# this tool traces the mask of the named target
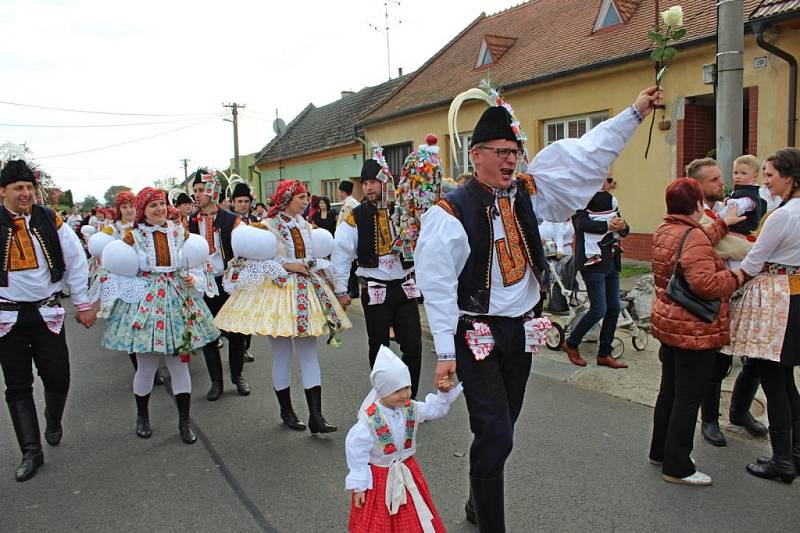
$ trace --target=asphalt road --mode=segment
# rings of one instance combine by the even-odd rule
[[[68,320],[73,384],[64,422],[64,441],[56,449],[45,444],[45,465],[31,481],[17,484],[12,475],[20,457],[8,415],[0,414],[0,528],[1,532],[60,531],[269,531],[292,532],[346,531],[350,500],[343,487],[346,474],[344,438],[369,387],[364,322],[357,309],[351,313],[355,328],[344,336],[343,348],[333,350],[319,342],[323,379],[324,412],[330,423],[339,424],[339,432],[322,438],[288,430],[279,423],[277,402],[271,389],[269,341],[254,337],[252,350],[257,360],[244,368],[254,393],[240,398],[229,384],[220,402],[205,401],[209,381],[201,354],[191,362],[195,394],[191,412],[200,441],[190,447],[181,442],[177,432],[177,412],[164,386],[155,389],[150,403],[153,438],[145,440],[135,437],[135,409],[131,389],[132,369],[126,355],[99,347],[103,323],[88,331]],[[683,487],[662,482],[659,469],[647,462],[652,409],[537,375],[530,378],[526,403],[517,427],[515,448],[506,471],[506,502],[508,531],[797,531],[800,514],[800,483],[791,486],[755,479],[743,470],[746,463],[767,450],[768,444],[728,437],[729,447],[719,450],[698,442],[694,454],[700,469],[714,477],[712,488]],[[463,519],[463,503],[467,493],[469,433],[465,404],[460,398],[447,418],[421,426],[417,457],[449,532],[477,531]],[[430,390],[434,363],[426,340],[422,390]],[[308,412],[296,372],[293,393],[296,411],[303,418]],[[40,384],[36,384],[40,418],[43,411]]]

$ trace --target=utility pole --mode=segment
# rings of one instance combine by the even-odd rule
[[[743,16],[744,11],[743,0],[719,0],[717,4],[718,26],[718,35],[716,109],[716,158],[727,185],[732,185],[732,168],[734,159],[742,154],[743,136],[743,46],[744,37]]]
[[[238,110],[246,108],[246,104],[239,104],[235,102],[228,104],[223,104],[223,107],[232,109],[233,136],[234,142],[234,166],[235,174],[241,176],[240,169],[239,153],[238,130]]]
[[[188,163],[191,159],[185,158],[180,160],[183,164],[185,182],[188,181]]]
[[[392,74],[390,54],[390,37],[389,33],[392,28],[389,24],[389,4],[393,3],[400,7],[401,2],[397,0],[388,0],[384,2],[384,9],[385,21],[383,29],[371,24],[369,26],[378,31],[384,31],[386,35],[387,66],[390,80],[392,78]],[[401,25],[402,21],[398,19],[397,23]]]

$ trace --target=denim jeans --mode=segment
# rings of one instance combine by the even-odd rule
[[[609,356],[612,351],[612,343],[621,308],[619,272],[613,269],[611,272],[581,272],[585,283],[590,303],[590,308],[570,334],[567,340],[569,347],[577,348],[585,335],[598,321],[603,320],[600,335],[599,356]]]

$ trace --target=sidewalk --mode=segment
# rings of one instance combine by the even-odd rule
[[[645,351],[636,351],[626,330],[619,330],[616,335],[624,341],[625,349],[621,359],[629,365],[628,369],[614,370],[604,367],[597,367],[594,361],[597,347],[596,343],[587,342],[581,345],[582,354],[589,364],[585,367],[579,367],[569,363],[564,352],[551,350],[543,346],[539,355],[534,356],[533,374],[573,384],[585,389],[599,392],[654,408],[660,384],[661,368],[658,358],[659,341],[651,336]],[[727,435],[736,435],[746,439],[753,439],[744,429],[728,424],[728,412],[732,388],[741,367],[741,359],[734,358],[733,367],[730,373],[723,382],[720,406],[720,425]],[[767,402],[760,387],[751,409],[753,416],[768,426],[765,406]],[[419,305],[423,334],[428,341],[432,341],[430,330],[424,306]],[[621,279],[621,289],[630,290],[638,280],[639,276]],[[354,300],[351,309],[363,314],[359,300]],[[553,316],[553,321],[561,321],[566,317]]]

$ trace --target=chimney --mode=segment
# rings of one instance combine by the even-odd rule
[[[404,68],[400,67],[398,69],[398,77],[402,77],[403,75],[403,69]]]
[[[354,91],[346,90],[342,90],[341,93],[341,98],[343,99],[348,96],[354,95],[355,93]]]

